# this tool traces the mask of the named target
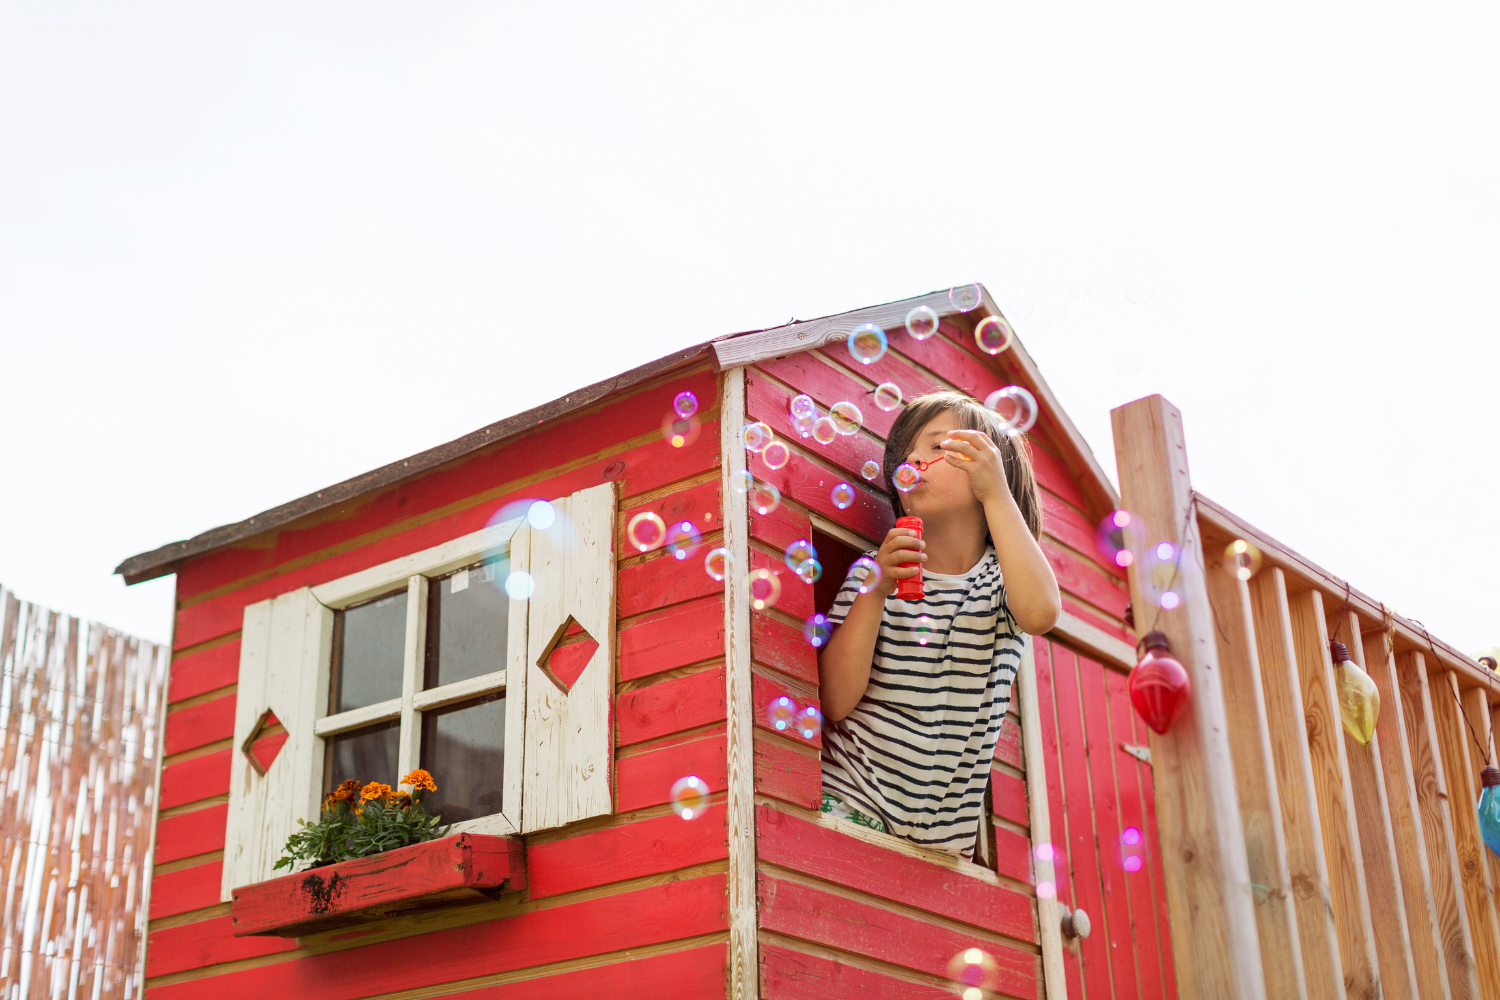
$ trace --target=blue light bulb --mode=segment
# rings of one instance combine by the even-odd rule
[[[1493,853],[1500,857],[1500,769],[1488,765],[1481,772],[1482,791],[1477,806],[1480,835]]]

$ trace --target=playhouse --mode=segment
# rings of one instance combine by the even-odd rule
[[[940,292],[827,318],[710,340],[278,508],[127,560],[118,570],[130,582],[176,573],[177,608],[155,841],[145,993],[149,1000],[398,997],[958,997],[953,961],[977,948],[986,956],[979,997],[1490,996],[1500,986],[1499,859],[1485,854],[1474,826],[1475,762],[1459,718],[1491,735],[1485,669],[1191,491],[1176,411],[1156,396],[1115,411],[1123,503],[1018,340],[992,355],[974,332],[1000,309],[978,285],[970,303]],[[864,476],[895,416],[871,398],[888,381],[907,396],[950,386],[979,397],[1019,384],[1040,404],[1029,439],[1045,509],[1044,548],[1062,590],[1064,616],[1049,635],[1033,637],[992,764],[987,813],[971,863],[821,813],[818,728],[781,723],[774,705],[818,706],[818,668],[803,623],[830,604],[846,567],[894,521],[881,481]],[[368,859],[344,896],[270,898],[261,890],[297,821],[315,819],[322,795],[348,777],[392,781],[416,766],[431,771],[451,838]],[[1100,549],[1099,522],[1125,506],[1203,565],[1160,624],[1195,683],[1192,707],[1166,735],[1148,732],[1125,693],[1137,652],[1130,607],[1143,608],[1151,583]],[[1338,623],[1385,698],[1377,739],[1345,747],[1326,636]],[[824,413],[845,400],[858,404],[863,425],[822,442],[799,432],[789,403],[802,393]],[[808,584],[782,558],[798,538],[815,545],[825,572]],[[888,349],[867,364],[845,341],[865,322],[888,332]],[[1254,543],[1258,573],[1239,579],[1219,565],[1228,541]],[[691,774],[707,785],[708,800],[689,817],[671,801],[674,783]],[[761,422],[785,445],[785,462],[744,447],[743,427]],[[938,317],[933,336],[908,335],[903,320],[922,305]],[[754,572],[776,579],[774,601],[751,589]]]

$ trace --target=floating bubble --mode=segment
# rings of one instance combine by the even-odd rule
[[[1042,309],[1042,319],[1051,328],[1058,328],[1066,324],[1069,317],[1069,309],[1067,303],[1061,300],[1054,300],[1047,303]]]
[[[779,506],[781,499],[781,491],[773,484],[762,482],[757,482],[750,494],[750,505],[758,513],[764,515],[773,511]]]
[[[919,645],[925,646],[934,638],[934,620],[929,616],[923,615],[918,618],[914,628],[915,638]]]
[[[684,520],[673,524],[666,530],[666,547],[671,556],[679,561],[685,560],[696,551],[701,543],[701,535],[692,522]]]
[[[1056,897],[1056,887],[1054,883],[1050,881],[1038,881],[1035,887],[1036,896],[1040,899],[1051,899]]]
[[[1128,827],[1121,834],[1121,842],[1129,847],[1140,843],[1142,838],[1140,830],[1134,827]]]
[[[732,557],[727,548],[720,546],[710,550],[705,557],[704,565],[705,571],[713,580],[722,582],[732,569]]]
[[[790,459],[790,452],[788,446],[780,440],[776,440],[769,443],[760,453],[762,460],[768,468],[775,470],[784,467]]]
[[[808,416],[815,417],[817,413],[816,402],[808,395],[804,393],[795,396],[790,400],[789,409],[792,416]]]
[[[849,508],[854,502],[856,498],[856,493],[854,489],[849,483],[841,481],[832,488],[829,498],[836,508],[843,510]]]
[[[909,463],[902,463],[895,471],[893,478],[894,484],[900,492],[909,492],[917,486],[921,479],[921,475],[917,468]]]
[[[877,386],[873,393],[875,406],[882,411],[891,412],[899,408],[903,401],[903,394],[901,388],[893,382],[884,382]]]
[[[694,416],[682,417],[674,413],[669,413],[664,416],[661,425],[662,438],[675,448],[681,448],[696,441],[701,429],[699,420]]]
[[[651,511],[644,511],[633,516],[627,526],[627,539],[639,552],[646,552],[661,545],[666,535],[666,524],[659,515]]]
[[[1127,872],[1138,872],[1143,866],[1142,857],[1132,854],[1124,857],[1123,866]]]
[[[818,554],[815,546],[808,540],[799,538],[788,545],[783,554],[784,561],[788,567],[795,571],[800,564],[808,559],[816,559]]]
[[[1054,846],[1049,843],[1039,843],[1034,849],[1034,856],[1037,861],[1049,863],[1055,860],[1056,854]]]
[[[788,696],[782,695],[773,699],[768,703],[766,711],[768,724],[777,731],[786,731],[794,726],[800,707],[797,702]]]
[[[868,593],[878,586],[883,574],[878,562],[868,557],[862,556],[853,562],[848,573],[848,577],[855,585],[860,594]]]
[[[806,438],[811,437],[818,419],[816,413],[813,414],[797,414],[792,416],[792,423],[794,428],[801,437]]]
[[[815,705],[806,705],[796,714],[795,727],[799,735],[806,740],[812,740],[818,737],[821,731],[822,716],[820,711]]]
[[[743,495],[749,491],[754,485],[754,476],[748,469],[740,469],[730,474],[730,483],[735,493]]]
[[[821,578],[823,572],[821,563],[815,558],[809,558],[800,563],[794,570],[797,576],[806,583],[811,584]]]
[[[802,631],[807,642],[815,648],[820,648],[826,644],[831,634],[831,627],[826,616],[821,614],[815,614],[804,622]]]
[[[1104,559],[1121,568],[1129,567],[1135,560],[1141,541],[1138,533],[1142,524],[1138,518],[1126,510],[1116,510],[1105,516],[1096,527],[1096,548]]]
[[[1170,541],[1162,541],[1155,546],[1154,553],[1157,559],[1162,562],[1166,562],[1172,560],[1176,554],[1176,548]]]
[[[880,359],[888,349],[887,335],[882,328],[872,323],[865,323],[855,328],[847,337],[847,347],[851,355],[862,363],[868,365]]]
[[[1144,305],[1154,297],[1155,291],[1155,284],[1149,276],[1143,274],[1139,274],[1130,278],[1124,286],[1124,294],[1129,301],[1137,305]]]
[[[535,586],[533,577],[525,571],[515,570],[508,575],[505,582],[505,589],[508,596],[514,600],[528,600],[534,592]]]
[[[742,440],[746,449],[751,452],[761,452],[775,437],[774,432],[770,426],[762,421],[745,425],[742,431]]]
[[[1147,547],[1139,554],[1138,579],[1148,601],[1166,610],[1172,610],[1180,605],[1186,578],[1194,569],[1194,561],[1180,558],[1179,549],[1172,542],[1161,542]]]
[[[1089,296],[1091,289],[1091,285],[1088,279],[1082,276],[1077,276],[1069,284],[1068,289],[1071,296],[1076,300],[1081,301],[1085,299]]]
[[[1006,350],[1012,343],[1014,336],[1012,329],[1004,319],[998,316],[988,316],[975,327],[974,336],[977,346],[987,354],[997,355]]]
[[[531,504],[527,510],[527,519],[532,528],[544,531],[552,527],[556,519],[556,511],[552,504],[545,500],[537,500]]]
[[[1008,299],[1010,307],[1007,311],[1011,314],[1023,318],[1027,317],[1035,310],[1035,299],[1031,293],[1023,291]]]
[[[986,397],[985,406],[996,414],[998,428],[1008,436],[1015,437],[1027,431],[1035,424],[1038,414],[1038,407],[1034,396],[1025,388],[1013,385],[1000,389]]]
[[[1115,355],[1113,359],[1113,366],[1117,373],[1123,376],[1133,376],[1138,374],[1143,370],[1145,358],[1143,352],[1136,348],[1128,347]]]
[[[697,412],[699,405],[698,397],[691,391],[682,391],[675,396],[673,402],[673,409],[680,417],[685,418],[691,417]]]
[[[762,610],[774,606],[780,595],[781,587],[779,576],[769,569],[761,568],[752,571],[747,578],[747,586],[752,606],[756,610]]]
[[[1254,544],[1242,539],[1236,539],[1225,548],[1224,567],[1238,579],[1249,581],[1261,567],[1262,553]]]
[[[834,404],[830,409],[830,416],[835,425],[837,433],[846,436],[855,435],[863,424],[863,414],[855,403],[845,400]]]
[[[1174,590],[1167,590],[1162,593],[1160,597],[1160,606],[1165,610],[1172,610],[1179,606],[1180,602],[1180,597]]]
[[[831,417],[823,416],[816,419],[812,432],[812,436],[819,444],[827,445],[833,442],[839,434],[837,426]]]
[[[939,318],[935,311],[924,305],[919,305],[911,310],[906,316],[905,325],[907,332],[914,338],[920,341],[928,339],[937,333],[939,329]]]
[[[961,312],[969,312],[978,306],[982,300],[982,290],[978,284],[951,287],[949,294],[949,299],[954,308]]]
[[[999,985],[999,965],[992,956],[978,947],[971,947],[954,956],[948,966],[948,976],[965,988],[961,995],[967,1000],[978,1000],[982,989],[996,989]]]
[[[873,481],[880,475],[881,469],[880,465],[873,460],[866,460],[861,467],[861,475],[868,481]]]
[[[690,821],[700,816],[707,807],[710,797],[710,788],[704,780],[695,775],[687,775],[674,782],[670,790],[670,800],[673,810],[685,820]]]

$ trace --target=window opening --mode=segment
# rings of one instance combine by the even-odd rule
[[[345,780],[350,779],[366,782],[373,780],[394,780],[399,761],[400,718],[361,729],[328,737],[325,744],[324,794],[331,792]]]
[[[402,696],[404,645],[407,620],[408,590],[401,590],[335,613],[333,659],[330,674],[329,714],[334,714],[364,707]]]
[[[831,608],[853,562],[862,555],[862,551],[855,548],[839,538],[821,531],[816,528],[811,528],[810,538],[818,553],[819,561],[823,569],[822,575],[814,584],[814,608],[825,615]]]
[[[509,559],[501,558],[462,569],[429,583],[428,626],[424,671],[424,690],[506,669],[509,600],[504,583],[508,573]]]
[[[447,824],[501,812],[503,790],[506,700],[501,692],[422,714],[420,755],[422,766],[440,777],[437,792],[430,794],[426,801],[431,812],[442,816]]]

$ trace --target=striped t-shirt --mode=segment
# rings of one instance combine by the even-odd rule
[[[1000,566],[993,548],[988,548],[978,564],[961,576],[924,572],[924,596],[920,603],[887,596],[865,695],[844,719],[823,726],[822,787],[851,807],[883,821],[887,831],[919,844],[969,858],[975,845],[990,762],[1026,641],[1008,609]],[[827,616],[832,624],[841,624],[859,591],[847,578]]]

